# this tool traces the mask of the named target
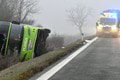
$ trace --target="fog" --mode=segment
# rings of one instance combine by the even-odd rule
[[[68,9],[75,7],[77,5],[81,4],[91,8],[92,10],[93,8],[93,15],[89,17],[89,18],[86,25],[84,25],[84,30],[85,34],[95,34],[95,24],[97,20],[99,15],[103,10],[110,9],[119,9],[120,7],[119,2],[120,4],[120,0],[39,0],[39,3],[38,10],[40,10],[40,13],[38,13],[31,17],[34,18],[36,20],[36,24],[40,24],[44,26],[46,28],[47,28],[51,29],[52,33],[55,33],[65,35],[65,34],[68,35],[75,35],[79,34],[79,31],[77,27],[72,24],[72,23],[68,21],[68,17],[66,11]]]

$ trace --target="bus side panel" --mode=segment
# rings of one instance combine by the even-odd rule
[[[22,26],[13,24],[12,25],[10,36],[8,47],[8,51],[10,51],[7,53],[12,54],[17,51],[18,52],[19,52],[21,47],[20,44],[21,46],[22,34]]]
[[[34,56],[34,48],[36,40],[37,32],[38,29],[34,27],[26,25],[24,27],[24,32],[23,37],[22,46],[20,54],[20,57],[21,61],[32,59]]]

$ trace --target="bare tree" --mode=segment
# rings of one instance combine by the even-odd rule
[[[12,21],[12,19],[14,15],[14,11],[10,6],[8,3],[8,0],[0,0],[0,21]]]
[[[79,5],[74,8],[70,8],[72,9],[67,10],[69,20],[76,26],[77,26],[79,30],[82,37],[82,41],[83,40],[84,32],[83,34],[82,28],[86,22],[89,15],[91,15],[91,11],[93,11],[91,9],[81,5]]]
[[[0,0],[0,20],[3,21],[17,21],[21,23],[33,24],[34,22],[34,20],[31,20],[28,18],[29,16],[38,12],[37,7],[36,7],[38,3],[37,0]]]
[[[13,7],[15,11],[14,17],[18,22],[23,23],[25,22],[23,21],[26,21],[28,16],[32,14],[36,13],[39,11],[36,9],[37,1],[38,0],[9,0],[11,1],[10,4],[15,4],[10,6],[14,6]]]
[[[46,47],[47,51],[52,51],[56,49],[62,48],[64,45],[64,37],[60,35],[54,34],[52,36],[47,39]]]
[[[24,22],[21,23],[26,24],[33,25],[35,22],[35,20],[29,19],[25,19]]]

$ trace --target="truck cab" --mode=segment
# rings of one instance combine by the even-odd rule
[[[120,14],[119,16],[120,13],[120,12],[119,12],[116,10],[106,10],[108,11],[103,11],[100,15],[100,17],[96,24],[96,33],[98,37],[104,36],[108,36],[109,35],[115,37],[117,37],[119,32],[119,27],[120,19],[119,21],[120,17],[119,18]]]

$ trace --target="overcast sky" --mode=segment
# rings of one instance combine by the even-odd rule
[[[69,22],[68,19],[67,15],[66,10],[74,7],[77,5],[82,4],[93,9],[94,11],[94,16],[93,16],[90,18],[89,18],[87,26],[86,24],[84,30],[87,34],[95,33],[95,24],[97,20],[97,18],[102,11],[110,8],[115,9],[120,9],[120,0],[39,0],[39,8],[41,11],[41,13],[40,14],[36,14],[34,15],[34,19],[35,19],[37,23],[39,23],[45,27],[46,28],[48,28],[52,30],[52,33],[65,34],[70,35],[74,35],[79,34],[79,32],[78,28],[72,25],[73,24]],[[33,16],[32,17],[33,19]]]

